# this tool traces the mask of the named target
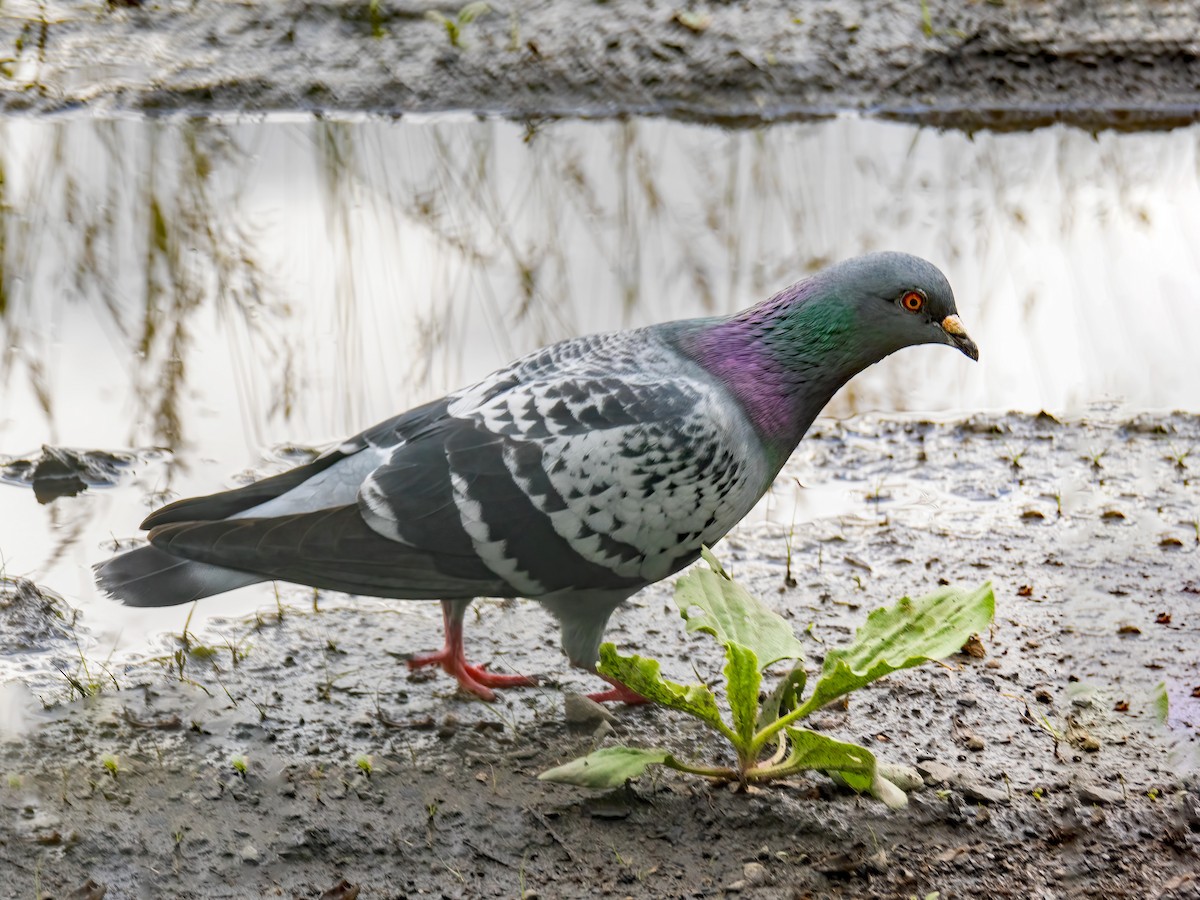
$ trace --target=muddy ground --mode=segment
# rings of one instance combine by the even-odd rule
[[[436,606],[320,597],[285,586],[278,603],[264,590],[259,615],[164,638],[159,659],[97,660],[83,621],[76,624],[89,666],[80,661],[71,632],[29,589],[3,609],[8,653],[24,642],[56,657],[0,699],[27,720],[25,734],[0,745],[0,870],[8,873],[0,896],[63,898],[92,878],[110,897],[317,897],[344,879],[367,897],[928,897],[1194,897],[1200,895],[1200,478],[1200,417],[1177,415],[1062,423],[1046,416],[982,417],[951,423],[865,419],[819,423],[784,473],[843,506],[840,514],[791,523],[790,509],[754,516],[717,548],[735,576],[789,618],[810,644],[810,670],[876,606],[940,584],[994,582],[998,609],[985,654],[894,675],[816,717],[816,726],[931,773],[906,810],[893,812],[817,777],[745,793],[666,772],[607,794],[538,782],[537,773],[601,744],[666,745],[692,760],[719,759],[720,749],[691,721],[659,709],[618,707],[612,724],[567,725],[563,693],[598,687],[593,677],[566,669],[551,620],[534,604],[483,602],[468,626],[468,649],[477,660],[543,678],[537,689],[511,690],[494,706],[460,696],[445,676],[409,675],[403,659],[440,643]],[[720,683],[721,660],[702,639],[685,637],[665,584],[646,590],[617,615],[609,635],[621,648],[657,655],[671,677]],[[786,582],[789,541],[795,585]]]
[[[944,424],[867,420],[820,424],[787,469],[815,491],[851,499],[849,512],[790,522],[788,509],[747,523],[717,549],[734,574],[811,636],[811,668],[875,606],[949,582],[994,581],[999,611],[983,657],[898,674],[816,718],[820,728],[867,744],[883,759],[923,765],[931,783],[897,813],[817,779],[745,793],[664,773],[607,795],[537,782],[536,774],[600,743],[663,744],[694,760],[720,752],[693,723],[658,709],[620,708],[612,725],[568,726],[563,692],[598,687],[588,676],[566,670],[550,619],[532,604],[480,603],[467,640],[474,658],[544,679],[491,705],[461,697],[444,677],[409,676],[403,659],[441,641],[436,608],[322,597],[282,587],[280,607],[265,593],[259,615],[163,639],[158,659],[108,659],[83,622],[68,628],[54,601],[27,587],[0,600],[0,650],[31,655],[28,679],[2,686],[0,720],[25,724],[0,745],[0,897],[90,897],[157,897],[353,896],[374,897],[928,897],[1200,897],[1200,706],[1199,419],[1182,415],[1073,422],[1014,416]],[[510,2],[453,31],[424,15],[430,5],[454,21],[460,4],[381,2],[17,2],[0,7],[0,111],[8,113],[399,113],[462,109],[524,117],[650,113],[745,125],[852,109],[955,127],[1024,127],[1061,120],[1089,127],[1159,128],[1197,119],[1200,10],[1193,2],[946,2],[823,0],[801,3]],[[719,678],[720,662],[705,644],[686,639],[664,584],[644,592],[616,617],[609,636],[623,648],[657,655],[676,679]],[[785,582],[789,541],[796,585]]]
[[[1199,107],[1200,7],[1190,0],[1132,3],[1121,0],[811,0],[799,3],[635,0],[517,0],[490,3],[490,12],[460,26],[460,0],[282,0],[268,4],[213,0],[15,0],[0,13],[0,111],[166,113],[296,111],[395,113],[465,109],[523,117],[659,114],[744,124],[857,110],[956,127],[1022,127],[1062,120],[1090,127],[1157,128],[1196,120]]]

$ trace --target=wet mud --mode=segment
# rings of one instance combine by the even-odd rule
[[[662,746],[696,761],[722,752],[695,723],[661,709],[616,708],[613,723],[567,724],[563,697],[599,686],[565,664],[552,621],[534,604],[480,601],[468,621],[468,648],[475,660],[542,679],[489,705],[460,695],[445,677],[408,673],[405,659],[441,643],[437,606],[340,597],[285,585],[261,591],[247,616],[185,626],[147,651],[114,653],[99,636],[103,606],[80,618],[65,599],[26,579],[0,581],[0,651],[21,673],[0,686],[0,897],[29,897],[846,897],[1200,897],[1200,418],[1186,414],[1121,417],[1109,411],[1082,421],[1005,414],[950,422],[867,418],[820,422],[794,457],[770,500],[716,549],[733,575],[791,619],[810,644],[810,670],[874,608],[945,583],[994,582],[998,617],[976,654],[897,674],[814,717],[816,727],[867,745],[882,759],[916,765],[927,782],[898,813],[816,777],[747,792],[663,772],[604,795],[536,781],[537,773],[608,742]],[[817,2],[797,4],[514,1],[466,23],[454,4],[362,3],[20,3],[0,15],[0,111],[11,114],[239,114],[277,111],[388,115],[465,109],[532,120],[653,114],[730,125],[825,117],[847,110],[949,128],[1008,130],[1064,122],[1090,129],[1163,129],[1197,120],[1200,9],[1187,2]],[[686,637],[664,583],[644,591],[616,615],[608,636],[623,649],[660,657],[670,678],[720,683],[721,661],[703,641]],[[5,491],[45,489],[50,509],[69,509],[80,486],[148,495],[154,479],[125,477],[163,460],[49,453],[7,462]],[[793,480],[818,500],[794,515]]]
[[[974,654],[896,674],[815,716],[815,727],[865,744],[885,760],[918,766],[927,783],[896,813],[817,777],[746,792],[669,773],[648,775],[622,790],[600,794],[536,781],[537,773],[607,742],[661,747],[693,760],[719,759],[720,748],[692,721],[660,709],[617,708],[613,723],[567,724],[563,695],[598,687],[591,675],[567,669],[552,622],[535,604],[482,601],[468,621],[468,651],[493,667],[539,675],[542,684],[487,704],[460,695],[444,675],[410,674],[403,661],[441,641],[436,605],[338,597],[287,586],[263,592],[258,612],[167,636],[149,653],[118,659],[88,640],[88,623],[31,633],[42,660],[0,697],[16,729],[0,747],[0,860],[12,896],[64,897],[91,878],[113,897],[316,897],[346,881],[367,897],[928,897],[1195,897],[1200,849],[1200,566],[1200,417],[1178,414],[1061,422],[1049,416],[990,416],[950,422],[864,418],[819,422],[780,478],[836,498],[838,513],[793,521],[790,500],[758,511],[716,548],[732,575],[790,619],[809,644],[810,670],[877,606],[950,583],[994,583],[996,622]],[[617,614],[608,636],[622,648],[660,657],[670,678],[720,685],[722,660],[702,638],[687,636],[662,583],[643,592]]]
[[[24,0],[5,7],[0,42],[6,57],[0,76],[0,108],[7,112],[131,111],[149,114],[290,111],[400,113],[466,109],[523,118],[652,114],[739,125],[825,116],[849,109],[965,130],[1029,128],[1060,120],[1088,128],[1167,128],[1196,120],[1200,88],[1195,78],[1200,9],[1183,0],[1152,3],[1001,0],[974,3],[901,0],[818,0],[797,6],[773,3],[514,0],[467,21],[459,3],[363,2],[294,0],[269,4],[134,2],[41,4]]]

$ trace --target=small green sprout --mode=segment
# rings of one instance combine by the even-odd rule
[[[364,754],[359,754],[355,759],[355,764],[360,771],[368,777],[370,777],[373,771],[373,762],[371,756]]]
[[[234,754],[230,760],[230,765],[238,775],[244,778],[246,776],[248,767],[248,761],[244,754]]]
[[[22,788],[23,781],[20,775],[15,773],[10,773],[7,777],[7,784],[10,789],[16,790]]]
[[[118,776],[120,769],[119,761],[116,755],[109,753],[105,753],[100,757],[100,761],[105,770],[114,778]]]
[[[490,6],[485,2],[471,2],[461,8],[456,17],[450,18],[435,10],[427,10],[425,15],[428,20],[441,24],[445,30],[450,43],[453,47],[461,49],[463,45],[462,41],[464,29],[476,19],[490,11]]]

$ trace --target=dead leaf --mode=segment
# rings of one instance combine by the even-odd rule
[[[980,635],[972,635],[961,648],[961,652],[974,658],[980,659],[986,657],[986,649],[979,636]]]
[[[353,884],[343,879],[320,895],[320,900],[355,900],[359,895],[361,889],[359,884]]]

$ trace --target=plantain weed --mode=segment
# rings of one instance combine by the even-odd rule
[[[736,755],[735,767],[686,762],[662,748],[606,747],[543,773],[540,779],[597,788],[614,788],[656,766],[742,785],[787,778],[807,770],[826,771],[859,792],[867,791],[894,809],[906,805],[900,769],[879,763],[869,749],[796,726],[813,712],[890,673],[957,653],[972,635],[984,633],[993,620],[995,600],[988,582],[973,590],[944,587],[920,599],[903,598],[894,606],[872,612],[849,646],[829,650],[812,690],[804,697],[808,682],[801,641],[784,619],[760,603],[731,579],[708,549],[702,551],[709,568],[698,568],[676,582],[675,603],[689,630],[708,634],[723,646],[726,660],[724,671],[729,720],[724,717],[712,690],[703,684],[682,685],[663,678],[658,660],[639,656],[622,656],[610,642],[601,645],[598,673],[622,683],[652,702],[695,716],[726,740]],[[791,662],[791,668],[772,688],[763,684],[763,670],[780,661]]]

